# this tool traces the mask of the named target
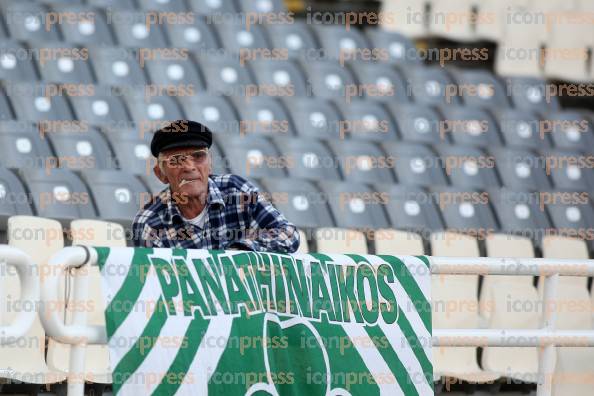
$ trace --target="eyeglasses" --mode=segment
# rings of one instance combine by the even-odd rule
[[[201,164],[205,161],[208,156],[208,149],[201,149],[203,150],[198,150],[183,154],[175,154],[163,159],[162,162],[164,162],[168,167],[172,168],[184,164],[186,160],[190,159],[196,164]]]

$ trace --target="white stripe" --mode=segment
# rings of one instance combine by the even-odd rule
[[[416,257],[412,256],[399,256],[398,258],[405,263],[406,266],[414,278],[415,281],[421,290],[424,296],[427,301],[431,301],[431,283],[430,268],[420,259]]]
[[[108,291],[108,293],[103,293],[106,305],[107,307],[117,292],[121,287],[126,277],[128,271],[131,265],[134,253],[134,249],[126,248],[110,248],[110,252],[101,273],[103,289]]]

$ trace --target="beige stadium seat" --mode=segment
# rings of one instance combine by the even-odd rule
[[[390,229],[381,229],[376,231],[375,244],[375,254],[394,255],[423,255],[424,253],[423,241],[420,235],[415,233]]]
[[[479,328],[478,299],[478,275],[432,275],[433,329]],[[455,377],[466,381],[482,383],[496,380],[500,375],[496,373],[482,370],[479,366],[477,360],[477,347],[440,347],[433,350],[433,358],[434,376]],[[465,235],[448,232],[440,232],[431,235],[432,256],[479,257],[479,251],[476,239]]]
[[[0,346],[0,377],[36,384],[51,384],[65,380],[65,373],[48,367],[45,357],[45,331],[38,316],[29,331],[24,338],[15,344]],[[17,248],[28,254],[39,266],[40,274],[40,279],[42,283],[49,258],[64,246],[63,232],[60,223],[54,220],[30,216],[14,216],[8,219],[8,225],[9,245]],[[16,274],[7,273],[0,280],[4,284],[0,287],[13,302],[20,293],[20,287]],[[0,316],[9,322],[13,320],[16,312],[1,312]]]
[[[429,17],[429,32],[433,35],[459,41],[476,41],[475,25],[472,20],[472,11],[474,0],[458,0],[454,1],[448,0],[433,0],[431,10]]]
[[[119,224],[93,220],[76,220],[71,222],[71,230],[73,234],[73,245],[103,246],[110,247],[126,247],[123,227]],[[112,382],[108,350],[107,346],[99,345],[88,345],[85,352],[85,379],[93,383],[108,384]],[[101,288],[101,276],[97,266],[89,267],[89,297],[84,306],[93,308],[93,310],[87,313],[87,324],[92,325],[105,325],[103,298]],[[69,364],[70,346],[50,339],[47,358],[49,364],[57,369],[65,372],[69,372]],[[71,316],[67,315],[67,321],[71,320]]]
[[[531,4],[531,0],[483,0],[475,2],[479,16],[476,25],[476,37],[479,39],[484,39],[498,42],[505,37],[506,29],[508,22],[508,7],[513,7],[521,9],[528,9]]]
[[[317,252],[322,253],[327,253],[346,254],[350,253],[359,254],[367,254],[368,252],[366,239],[364,234],[361,232],[349,229],[339,228],[320,228],[315,231],[315,237],[317,244]]]
[[[483,280],[480,302],[481,314],[487,318],[489,328],[496,329],[536,329],[540,327],[539,296],[531,276],[506,276],[486,275]],[[498,347],[488,347],[483,349],[482,362],[482,367],[487,370],[500,373],[505,377],[520,380],[524,382],[537,382],[538,368],[538,350],[534,348]],[[500,234],[492,234],[486,240],[486,252],[488,257],[520,257],[527,258],[534,257],[534,250],[530,240],[523,237]],[[515,304],[510,308],[509,303]]]
[[[307,236],[305,232],[301,230],[299,230],[300,240],[300,245],[296,253],[301,254],[309,253],[309,249]]]
[[[575,396],[590,396],[594,387],[594,348],[578,347],[556,348],[557,352],[552,394],[560,396],[568,395]],[[557,292],[559,308],[557,312],[556,328],[564,330],[589,330],[593,328],[591,312],[592,308],[587,289],[587,277],[560,277]],[[543,238],[543,257],[550,258],[588,259],[588,250],[585,242],[577,239],[550,236]],[[542,292],[542,281],[539,285]]]
[[[574,24],[564,23],[556,23],[551,25],[552,31],[546,49],[545,72],[546,77],[553,79],[566,80],[577,82],[584,82],[591,81],[594,77],[588,61],[588,47],[594,45],[594,25],[581,23]]]
[[[422,37],[426,36],[428,32],[425,25],[424,21],[427,16],[425,5],[430,1],[416,0],[399,0],[397,1],[384,1],[382,7],[381,11],[386,17],[382,19],[382,27],[389,31],[397,31],[411,38]]]

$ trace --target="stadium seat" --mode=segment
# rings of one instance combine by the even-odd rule
[[[505,79],[506,89],[515,108],[522,110],[532,110],[547,114],[548,112],[558,110],[560,106],[558,97],[549,93],[549,85],[545,80],[537,78],[523,77],[509,77]]]
[[[111,46],[115,44],[113,37],[107,22],[106,17],[103,12],[95,8],[82,5],[60,4],[52,5],[52,11],[69,15],[65,13],[72,13],[76,15],[86,15],[90,18],[76,18],[72,19],[64,18],[60,24],[63,37],[66,42],[75,45],[100,45]]]
[[[511,109],[504,109],[500,110],[495,110],[493,114],[497,121],[504,141],[506,146],[534,150],[539,151],[550,146],[547,136],[543,132],[541,135],[541,121],[536,114],[530,111]]]
[[[184,13],[188,11],[184,1],[182,0],[143,0],[145,1],[139,2],[139,6],[144,10],[149,11],[159,11],[173,13]]]
[[[333,180],[337,181],[341,179],[340,173],[337,161],[330,151],[320,140],[308,138],[288,138],[279,136],[274,139],[274,142],[279,149],[281,153],[290,153],[293,160],[292,166],[286,167],[290,177],[293,178],[316,180],[321,182],[329,180]]]
[[[139,64],[136,56],[134,52],[120,47],[93,47],[90,51],[89,55],[99,84],[112,85],[131,85],[144,87],[146,83],[144,73]]]
[[[131,10],[135,9],[134,0],[87,0],[88,4],[98,8],[115,9],[124,9]]]
[[[230,139],[223,136],[219,137],[215,135],[215,139],[221,148],[225,157],[228,161],[230,170],[233,173],[250,178],[267,177],[275,177],[280,178],[285,177],[287,167],[289,162],[289,158],[287,153],[280,154],[271,142],[267,138],[260,136],[248,136]]]
[[[266,14],[271,13],[283,13],[287,11],[287,9],[283,1],[284,0],[238,0],[239,7],[243,12],[248,13]]]
[[[195,120],[207,126],[213,133],[228,134],[239,136],[240,128],[240,122],[236,111],[233,105],[226,96],[201,93],[195,94],[197,95],[180,97],[179,101],[184,112],[189,119]]]
[[[135,48],[139,48],[149,54],[150,49],[155,48],[163,48],[168,46],[163,32],[161,24],[151,24],[147,23],[147,12],[120,10],[114,10],[112,18],[116,21],[124,21],[117,23],[113,23],[112,27],[119,44],[124,47]],[[150,58],[154,58],[155,53],[150,53]]]
[[[495,147],[490,149],[490,153],[494,156],[497,171],[504,187],[515,189],[526,189],[535,191],[551,189],[550,183],[545,172],[545,165],[542,159],[528,151],[519,149],[508,149]]]
[[[542,312],[537,308],[540,300],[531,276],[504,276],[488,275],[483,278],[480,297],[481,315],[487,318],[489,329],[537,329],[540,325],[540,319]],[[534,347],[529,348],[511,347],[485,347],[482,353],[481,366],[488,371],[500,373],[506,377],[524,382],[536,383],[538,379],[538,350]],[[506,257],[529,258],[534,257],[534,251],[530,239],[522,237],[514,237],[504,234],[494,234],[487,236],[485,242],[487,257]]]
[[[53,155],[47,139],[41,139],[39,129],[31,123],[19,121],[0,121],[0,164],[6,167],[19,168],[41,168],[45,166],[48,158]]]
[[[366,99],[388,103],[401,102],[406,103],[412,101],[408,95],[406,83],[400,75],[394,68],[387,64],[375,63],[349,62],[349,66],[353,71],[360,85],[356,87],[357,91],[351,88],[347,92],[352,96],[356,92],[357,96],[365,96]],[[363,95],[358,95],[360,90]]]
[[[334,224],[324,196],[311,182],[304,180],[284,178],[286,179],[263,179],[263,184],[266,190],[272,194],[272,201],[275,207],[291,222],[301,229],[310,229],[322,227],[332,227]]]
[[[214,0],[188,0],[191,9],[195,12],[199,14],[235,14],[238,10],[234,1]]]
[[[85,131],[73,131],[65,129],[56,130],[55,132],[46,134],[55,151],[57,158],[57,163],[46,165],[48,172],[52,171],[51,166],[56,166],[73,170],[78,170],[95,168],[100,169],[115,169],[115,163],[107,142],[101,133],[95,129],[89,128]]]
[[[588,118],[586,114],[578,111],[559,111],[561,112],[550,113],[546,114],[545,119],[541,120],[543,132],[549,134],[555,147],[561,149],[591,153],[594,147],[594,130],[592,126],[593,121]]]
[[[545,60],[544,74],[550,79],[568,80],[575,82],[586,82],[591,81],[594,77],[591,72],[590,65],[588,61],[589,56],[587,52],[591,51],[592,39],[594,35],[594,29],[591,24],[585,23],[559,23],[551,23],[549,27],[550,31],[547,42],[546,49],[548,55]],[[558,56],[559,53],[569,54],[569,56]]]
[[[106,129],[105,135],[113,150],[117,161],[118,168],[130,173],[138,175],[147,174],[152,174],[152,168],[154,164],[150,149],[150,144],[152,137],[152,133],[140,134],[134,129],[128,128]]]
[[[64,227],[68,227],[70,221],[74,219],[83,218],[87,218],[91,219],[96,218],[96,213],[89,192],[77,175],[68,170],[62,169],[20,169],[19,173],[25,184],[30,192],[33,206],[37,215],[44,217],[56,219],[61,222]]]
[[[594,174],[591,167],[588,166],[588,156],[579,152],[560,150],[552,150],[545,153],[546,161],[546,170],[549,174],[555,188],[558,189],[566,189],[580,191],[594,191]]]
[[[364,34],[360,30],[355,27],[346,30],[344,26],[337,25],[321,24],[316,24],[312,26],[317,35],[318,39],[325,51],[327,59],[337,60],[370,61],[373,59],[366,59],[361,57],[361,50],[370,50],[371,46]]]
[[[303,73],[296,63],[290,60],[256,60],[249,62],[249,64],[263,95],[284,97],[285,96],[304,96],[308,95],[310,89],[307,84],[305,77]]]
[[[406,141],[430,144],[439,144],[449,139],[443,139],[440,133],[442,122],[440,114],[436,112],[433,107],[416,104],[400,104],[394,103],[387,106],[393,115],[398,127],[402,139]]]
[[[7,120],[13,120],[14,118],[9,102],[8,98],[7,97],[1,89],[0,90],[0,122]]]
[[[66,380],[66,373],[47,365],[45,354],[45,331],[37,315],[31,327],[24,337],[27,342],[22,345],[17,344],[0,346],[0,364],[3,369],[0,375],[3,378],[36,384],[52,384]],[[60,223],[53,220],[29,216],[12,216],[8,222],[9,245],[21,250],[30,256],[33,261],[41,267],[46,266],[50,257],[64,246],[63,232]],[[20,287],[15,274],[7,273],[0,280],[3,284],[2,292],[15,297],[20,295]],[[3,310],[2,315],[9,323],[16,312],[7,313]],[[45,313],[37,311],[39,315]]]
[[[442,145],[437,147],[437,151],[439,154],[446,173],[451,182],[454,186],[470,188],[487,188],[496,186],[500,186],[497,176],[494,169],[495,165],[495,158],[476,148],[459,145]]]
[[[561,236],[575,237],[585,240],[590,250],[594,250],[594,241],[590,235],[593,229],[594,221],[594,210],[591,205],[588,193],[584,192],[552,191],[553,197],[560,195],[554,195],[561,193],[564,198],[558,198],[552,202],[545,202],[545,207],[553,225],[559,232]]]
[[[469,308],[472,301],[478,306],[478,275],[432,275],[432,303],[433,307],[432,324],[433,328],[456,328],[460,329],[469,328],[479,328],[479,315],[475,309]],[[433,350],[433,362],[434,376],[452,377],[475,383],[480,383],[493,381],[500,377],[500,374],[484,370],[479,367],[477,360],[475,347],[441,347]],[[469,236],[448,232],[439,232],[431,235],[431,255],[436,256],[480,257],[477,241]],[[448,310],[447,306],[455,308]]]
[[[406,185],[415,185],[428,187],[433,186],[447,185],[447,181],[438,158],[427,146],[420,144],[412,143],[386,142],[381,145],[387,154],[394,157],[395,165],[393,169],[395,173],[398,183]]]
[[[19,120],[42,122],[48,122],[51,128],[53,124],[52,121],[71,121],[73,118],[66,98],[60,95],[52,94],[54,85],[47,85],[39,83],[35,83],[31,84],[27,83],[14,83],[11,88],[13,91],[9,92],[9,96],[12,101],[13,107]],[[55,124],[60,126],[60,123]]]
[[[249,25],[249,26],[241,21],[232,21],[230,22],[225,20],[224,22],[216,25],[217,32],[225,49],[234,54],[241,54],[242,51],[266,48],[270,47],[264,32],[262,28],[258,25]]]
[[[131,95],[127,95],[123,97],[126,103],[133,121],[138,125],[148,130],[153,131],[160,128],[166,123],[170,121],[184,119],[182,113],[177,103],[171,96],[165,95],[146,97],[140,92],[136,92]]]
[[[90,169],[86,169],[80,173],[81,177],[85,182],[97,209],[98,217],[104,220],[121,224],[128,229],[131,225],[135,215],[146,203],[150,201],[150,196],[140,181],[133,175],[125,171]]]
[[[267,30],[273,48],[279,49],[290,58],[300,58],[311,57],[318,52],[319,46],[315,37],[308,24],[299,19],[295,19],[293,24],[271,24],[262,26]]]
[[[144,174],[139,176],[140,179],[147,188],[150,193],[154,195],[158,194],[167,188],[168,188],[168,185],[163,183],[159,180],[153,175],[148,175]]]
[[[384,30],[400,32],[408,37],[413,38],[422,37],[427,35],[426,22],[427,24],[427,2],[415,0],[401,0],[397,2],[383,2],[382,12],[392,16],[381,21],[381,26]]]
[[[394,158],[386,155],[382,152],[376,144],[370,142],[348,140],[344,141],[330,141],[329,145],[340,164],[341,171],[345,181],[351,182],[368,183],[386,183],[390,184],[394,182],[392,169],[395,165]]]
[[[182,24],[178,23],[164,25],[165,30],[173,47],[182,48],[186,48],[197,54],[205,53],[210,50],[216,50],[221,47],[217,36],[212,26],[203,15],[198,14],[194,14],[194,19],[193,23]]]
[[[9,81],[15,81],[32,82],[38,79],[33,60],[26,57],[19,56],[19,52],[26,51],[26,49],[18,42],[13,40],[1,39],[0,42],[0,50],[2,55],[0,58],[0,78]]]
[[[340,228],[319,228],[315,230],[316,252],[331,254],[343,254],[347,253],[360,254],[368,254],[367,241],[363,232],[350,229]]]
[[[121,97],[113,92],[109,87],[101,86],[94,86],[94,95],[76,96],[69,97],[73,109],[77,119],[85,122],[92,126],[98,126],[116,128],[124,128],[131,125],[126,106]]]
[[[356,86],[355,80],[350,71],[339,64],[338,62],[325,60],[319,61],[309,61],[304,63],[304,67],[307,73],[307,79],[312,87],[312,91],[314,96],[325,98],[346,99],[347,86]]]
[[[337,102],[338,107],[342,113],[343,138],[369,141],[382,142],[398,139],[396,126],[389,112],[379,103],[366,100],[354,100],[349,103]]]
[[[415,233],[391,229],[378,229],[374,240],[375,246],[375,254],[382,255],[424,255],[424,251],[423,240],[421,235]]]
[[[432,194],[419,187],[413,186],[394,185],[390,186],[381,186],[377,185],[375,190],[386,194],[387,201],[385,206],[390,222],[395,229],[416,232],[425,235],[432,232],[444,230],[444,228],[438,208],[439,201],[434,194]]]
[[[63,43],[44,43],[44,48],[58,50],[67,55],[50,57],[49,59],[38,59],[38,68],[43,80],[47,82],[71,84],[91,84],[94,82],[88,60],[88,49],[67,46]],[[41,52],[41,48],[36,46],[35,50]]]
[[[486,108],[505,108],[510,106],[504,86],[501,83],[493,74],[486,70],[479,69],[461,70],[457,69],[451,71],[461,93],[462,99],[465,105]]]
[[[148,74],[150,82],[158,87],[157,94],[175,96],[179,97],[184,96],[190,96],[197,92],[205,91],[206,86],[197,68],[193,63],[190,57],[180,57],[180,59],[168,60],[160,59],[145,61],[145,68]],[[154,95],[151,91],[156,89],[152,87],[149,87],[148,92]]]
[[[380,60],[394,64],[420,63],[414,43],[408,38],[400,33],[379,28],[366,28],[365,32],[373,47],[379,49],[387,54],[387,59],[385,59],[383,54]]]
[[[231,99],[238,110],[240,123],[240,136],[256,135],[277,136],[293,136],[293,129],[288,114],[280,102],[274,98],[263,96],[249,97],[237,96]]]
[[[339,228],[364,229],[369,229],[386,228],[390,226],[383,207],[387,203],[388,197],[370,189],[367,185],[353,182],[326,182],[319,185],[328,200],[331,211],[336,224]]]
[[[429,32],[434,35],[452,40],[464,42],[475,41],[475,27],[476,23],[472,21],[471,17],[475,3],[473,0],[458,0],[454,2],[444,1],[432,1],[431,10],[429,14]],[[453,23],[449,17],[454,15],[457,17]]]
[[[496,123],[490,115],[485,111],[477,108],[457,106],[441,106],[440,111],[442,112],[444,121],[440,126],[440,133],[449,135],[454,143],[464,145],[486,148],[496,146],[501,144],[498,128]]]
[[[3,15],[8,16],[6,20],[9,33],[12,38],[21,41],[29,41],[38,43],[59,41],[60,39],[58,24],[56,23],[51,24],[47,23],[50,10],[44,5],[36,2],[22,1],[3,1],[0,5]]]
[[[7,224],[8,220],[11,216],[22,215],[28,216],[33,214],[29,202],[29,197],[22,183],[12,171],[4,167],[0,167],[0,231],[4,233],[7,229]]]
[[[415,101],[421,104],[433,105],[448,104],[460,104],[460,97],[458,92],[452,92],[447,88],[455,84],[445,70],[436,66],[422,67],[410,67],[402,66],[401,69],[404,74],[408,84],[407,91],[413,97]]]
[[[224,157],[217,144],[213,143],[209,150],[210,151],[212,160],[211,167],[212,174],[220,175],[224,174],[228,174],[228,158]]]
[[[331,101],[319,98],[286,97],[283,101],[292,118],[295,129],[300,138],[310,138],[335,140],[340,139],[342,135],[341,128],[344,128],[339,112]]]
[[[199,58],[199,63],[205,79],[209,92],[214,94],[237,95],[241,95],[245,94],[246,86],[255,84],[246,68],[241,66],[238,59],[228,55],[213,55]]]

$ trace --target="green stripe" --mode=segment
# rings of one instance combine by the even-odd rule
[[[386,339],[385,335],[378,326],[365,326],[365,330],[369,336],[384,360],[396,378],[397,381],[404,394],[408,396],[414,395],[418,395],[418,392],[412,380],[409,375],[407,370],[400,360],[398,356],[389,343],[383,343],[380,341]]]
[[[426,299],[423,293],[416,282],[414,277],[409,271],[407,267],[401,260],[396,257],[388,255],[377,255],[382,259],[392,266],[398,280],[410,298],[415,303],[415,307],[426,329],[430,334],[432,333],[431,314],[431,305]],[[361,259],[365,260],[361,255]]]
[[[94,247],[98,257],[97,264],[99,267],[100,271],[102,271],[105,264],[108,258],[111,249],[107,247]]]
[[[187,340],[187,344],[179,349],[173,361],[167,371],[167,373],[174,373],[176,381],[171,381],[165,376],[152,394],[155,395],[174,395],[183,382],[188,371],[194,359],[199,346],[205,334],[209,321],[201,318],[195,318],[190,323],[186,331],[184,340]]]
[[[415,257],[419,259],[424,262],[427,267],[430,268],[431,266],[429,259],[424,255],[417,255],[413,257]]]
[[[153,253],[153,248],[135,248],[131,264],[125,279],[122,285],[110,303],[106,308],[106,316],[112,319],[106,322],[106,331],[109,340],[119,327],[125,320],[129,313],[124,311],[122,307],[128,306],[127,302],[136,302],[143,288],[150,266],[148,255]]]
[[[163,327],[167,320],[166,306],[160,297],[155,310],[141,334],[139,338],[118,363],[112,372],[118,374],[114,378],[113,388],[114,394],[117,394],[121,387],[126,381],[139,367],[152,349],[156,342]]]

